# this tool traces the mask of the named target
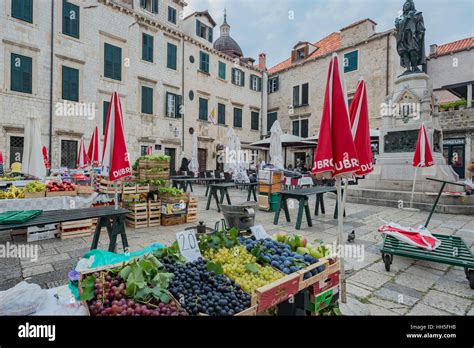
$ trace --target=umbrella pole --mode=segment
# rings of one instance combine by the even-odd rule
[[[341,248],[343,239],[343,214],[341,184],[341,178],[337,178],[336,181],[337,194],[338,214],[338,235],[337,244],[338,248]],[[341,297],[342,303],[347,303],[346,292],[346,284],[345,277],[344,262],[343,253],[335,251],[339,255],[341,272],[340,270]]]
[[[412,208],[414,193],[416,180],[417,172],[418,167],[415,167],[415,172],[413,182],[411,195],[410,202],[410,208]]]

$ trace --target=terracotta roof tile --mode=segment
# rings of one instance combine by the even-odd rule
[[[430,55],[430,57],[436,56],[440,56],[449,54],[464,50],[470,48],[474,47],[474,37],[469,37],[471,38],[467,38],[460,40],[437,46],[436,52],[434,55]]]
[[[321,40],[312,44],[318,48],[318,49],[311,54],[306,58],[292,64],[291,57],[269,69],[269,74],[273,74],[285,69],[293,65],[297,65],[301,63],[319,56],[322,56],[335,51],[339,49],[341,44],[340,34],[339,32],[335,32],[330,34]]]

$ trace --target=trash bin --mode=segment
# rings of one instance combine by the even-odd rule
[[[271,211],[275,212],[276,211],[278,210],[279,202],[279,193],[271,193],[269,196],[269,202]]]
[[[228,227],[230,228],[234,227],[241,231],[247,230],[255,224],[255,208],[257,204],[256,202],[245,202],[235,205],[221,205],[221,209],[222,211]]]

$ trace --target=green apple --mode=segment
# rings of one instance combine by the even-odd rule
[[[297,253],[302,255],[309,254],[309,250],[306,248],[302,247],[298,247],[296,251]]]

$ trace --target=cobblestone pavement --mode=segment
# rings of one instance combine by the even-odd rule
[[[355,229],[356,237],[355,243],[364,247],[364,259],[346,259],[348,302],[361,303],[365,313],[375,315],[474,315],[474,291],[470,289],[462,268],[394,256],[391,272],[386,272],[380,254],[381,236],[376,229],[385,221],[393,221],[404,225],[415,226],[425,222],[428,212],[410,212],[384,207],[348,203],[346,208],[345,229],[348,233]],[[67,274],[91,245],[92,237],[62,240],[56,239],[38,242],[39,256],[37,262],[14,258],[0,259],[0,290],[8,289],[25,278],[45,288],[55,287],[67,283]],[[263,225],[268,233],[272,234],[282,230],[291,233],[298,233],[307,237],[308,241],[321,240],[327,243],[333,243],[337,237],[337,221],[332,218],[335,200],[329,194],[325,199],[326,215],[313,216],[313,226],[309,228],[304,220],[301,231],[296,231],[294,227],[297,210],[290,205],[292,222],[287,223],[281,213],[279,226],[273,225],[273,213],[257,211],[256,222]],[[461,236],[472,249],[474,242],[474,216],[435,214],[430,223],[430,228],[433,233]],[[167,244],[175,240],[175,233],[193,224],[175,226],[151,228],[136,230],[127,228],[127,234],[132,252],[155,242]],[[222,214],[218,213],[213,201],[209,211],[205,210],[206,200],[203,187],[196,186],[194,194],[199,198],[198,219],[210,226],[222,218]],[[11,243],[26,244],[26,236],[0,235],[0,244]],[[231,198],[233,203],[245,201],[247,191],[231,190]],[[106,249],[108,245],[108,237],[102,235],[98,247]],[[309,203],[314,207],[314,197]]]

